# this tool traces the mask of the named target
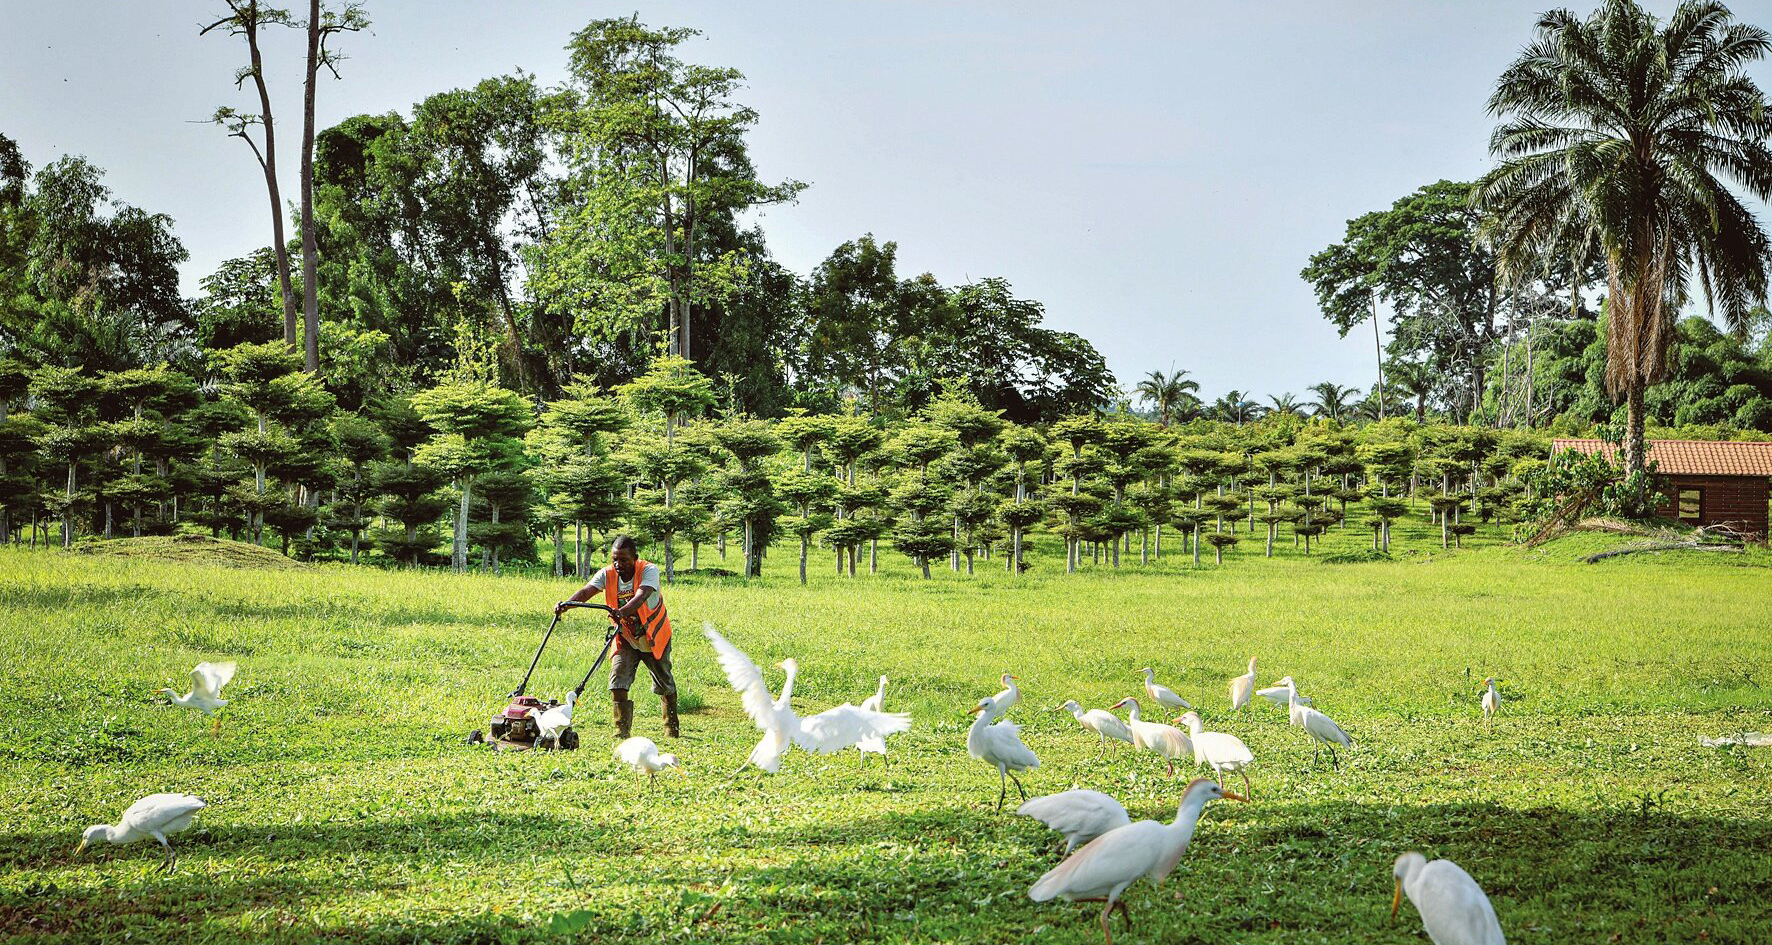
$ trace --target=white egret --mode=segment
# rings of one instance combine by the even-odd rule
[[[634,768],[636,772],[648,775],[648,789],[652,787],[658,772],[668,767],[677,770],[680,776],[686,776],[673,753],[660,753],[655,742],[648,738],[637,736],[626,739],[618,744],[614,751],[616,759]]]
[[[1017,814],[1034,818],[1067,838],[1066,855],[1079,845],[1087,843],[1113,829],[1127,825],[1131,822],[1123,806],[1111,796],[1098,791],[1077,789],[1027,800],[1018,809]]]
[[[879,677],[876,693],[864,699],[860,705],[861,709],[876,712],[884,712],[883,699],[888,677],[883,675]],[[884,737],[868,736],[856,744],[860,759],[864,764],[867,753],[873,753],[884,755],[886,751]]]
[[[1236,736],[1224,733],[1203,731],[1203,720],[1194,712],[1189,712],[1174,721],[1188,726],[1196,764],[1205,763],[1215,771],[1221,786],[1224,771],[1237,772],[1245,781],[1245,796],[1253,796],[1246,772],[1247,766],[1253,762],[1253,755],[1244,743]]]
[[[1495,911],[1486,894],[1468,873],[1452,861],[1442,859],[1429,862],[1420,852],[1407,852],[1398,857],[1393,868],[1396,885],[1391,913],[1394,921],[1405,893],[1417,908],[1430,939],[1437,945],[1506,945]]]
[[[1186,757],[1194,751],[1187,736],[1174,727],[1160,723],[1143,721],[1140,717],[1140,707],[1136,698],[1128,697],[1111,707],[1115,709],[1129,706],[1129,719],[1126,724],[1133,737],[1132,741],[1135,747],[1151,750],[1166,759],[1169,775],[1174,776],[1174,763],[1176,759]]]
[[[1011,772],[1039,767],[1040,762],[1033,752],[1020,741],[1018,725],[1004,719],[992,723],[988,714],[994,701],[987,697],[980,700],[977,706],[969,711],[977,716],[969,730],[966,742],[968,754],[999,769],[1001,786],[998,809],[1001,810],[1006,796],[1007,781],[1013,780],[1024,801],[1027,797],[1023,788]]]
[[[1147,667],[1140,670],[1145,678],[1144,688],[1147,694],[1153,702],[1166,708],[1175,709],[1192,709],[1191,704],[1167,687],[1154,683],[1154,672],[1151,668]]]
[[[740,694],[744,711],[764,733],[746,761],[771,774],[779,769],[781,758],[794,744],[812,753],[832,753],[849,748],[868,736],[882,737],[909,729],[910,721],[908,714],[872,712],[846,703],[806,719],[798,718],[791,706],[792,686],[798,670],[797,661],[789,657],[780,664],[787,674],[780,696],[772,702],[760,670],[744,653],[719,634],[709,622],[703,628],[733,689]]]
[[[1055,708],[1070,712],[1084,729],[1100,736],[1100,749],[1098,755],[1105,750],[1106,741],[1110,738],[1129,743],[1133,742],[1132,732],[1119,718],[1107,710],[1097,709],[1084,710],[1075,700],[1069,700]]]
[[[1275,685],[1257,690],[1256,695],[1263,697],[1282,709],[1288,708],[1293,692],[1297,687],[1290,676],[1286,676]],[[1313,704],[1311,699],[1300,694],[1296,696],[1298,703],[1309,706]]]
[[[1130,911],[1120,897],[1135,880],[1146,876],[1159,886],[1182,859],[1206,803],[1219,798],[1245,800],[1207,779],[1195,779],[1184,790],[1174,822],[1168,824],[1146,819],[1112,830],[1090,842],[1041,877],[1029,890],[1030,900],[1043,903],[1059,897],[1070,901],[1104,901],[1100,923],[1107,945],[1112,945],[1109,917],[1117,907],[1131,928]]]
[[[192,690],[181,697],[171,688],[156,689],[156,694],[165,694],[174,706],[196,709],[209,716],[228,704],[229,700],[221,698],[220,691],[235,675],[237,665],[233,662],[213,663],[205,661],[196,665],[190,673]],[[212,734],[218,733],[221,719],[216,715]]]
[[[1326,744],[1331,752],[1332,764],[1338,771],[1338,759],[1335,746],[1351,747],[1353,740],[1340,726],[1324,713],[1301,703],[1296,697],[1296,686],[1290,686],[1293,696],[1289,703],[1289,719],[1291,724],[1303,728],[1317,742],[1317,748],[1313,756],[1313,762],[1320,755],[1321,747]]]
[[[1011,707],[1019,703],[1021,699],[1018,683],[1018,677],[1005,672],[1000,678],[1000,682],[1005,688],[990,698],[992,703],[989,720],[994,721],[1005,716]]]
[[[1486,727],[1492,724],[1492,718],[1498,711],[1502,702],[1493,677],[1483,680],[1488,689],[1481,696],[1481,706]]]
[[[1234,678],[1229,681],[1229,692],[1232,711],[1239,709],[1248,703],[1254,690],[1256,671],[1256,659],[1252,657],[1249,662],[1249,668],[1246,674]]]
[[[563,704],[543,710],[533,707],[528,710],[529,716],[535,720],[539,731],[538,741],[547,740],[549,744],[557,748],[560,735],[570,727],[577,693],[569,690]]]
[[[207,806],[205,802],[195,796],[177,793],[156,793],[136,801],[124,812],[117,825],[94,825],[86,829],[74,853],[78,855],[94,842],[100,840],[119,845],[150,837],[159,842],[166,853],[161,868],[169,872],[175,868],[177,858],[167,837],[190,828],[195,815]]]

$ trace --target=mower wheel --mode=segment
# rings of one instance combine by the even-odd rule
[[[480,730],[473,730],[467,737],[466,742],[470,745],[483,744],[485,741],[484,733]]]
[[[579,736],[575,729],[567,729],[561,733],[558,739],[558,748],[565,750],[576,750],[579,745]]]
[[[533,744],[536,749],[541,750],[552,750],[556,747],[553,739],[546,737],[536,738]]]

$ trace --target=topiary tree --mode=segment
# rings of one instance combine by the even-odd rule
[[[45,492],[42,498],[46,509],[62,518],[61,548],[72,548],[75,531],[75,519],[86,496],[79,489],[79,467],[102,438],[97,425],[97,392],[94,382],[78,369],[49,366],[36,369],[29,383],[30,396],[40,405],[36,413],[48,426],[35,436],[36,449],[45,461],[65,471],[65,485],[59,493]]]
[[[1240,540],[1238,535],[1233,531],[1214,531],[1204,536],[1206,541],[1214,547],[1215,553],[1215,564],[1222,565],[1223,553],[1225,548],[1234,546]]]
[[[713,440],[734,458],[733,468],[728,471],[722,484],[729,516],[743,525],[744,577],[760,576],[762,559],[773,532],[775,520],[782,510],[766,467],[766,460],[782,449],[782,442],[765,420],[735,418],[712,430]]]
[[[415,460],[443,472],[460,491],[452,545],[452,568],[459,572],[466,571],[469,515],[474,482],[479,476],[499,468],[517,448],[515,441],[531,426],[531,410],[516,393],[481,381],[449,381],[412,396],[412,407],[428,426],[437,431],[416,453]]]
[[[1012,464],[1011,479],[1014,497],[1004,504],[999,513],[999,518],[1010,530],[1010,558],[1007,567],[1010,573],[1018,573],[1023,570],[1023,536],[1026,529],[1039,521],[1042,516],[1041,508],[1029,501],[1029,486],[1038,480],[1038,468],[1030,475],[1030,464],[1039,464],[1047,453],[1048,443],[1035,429],[1013,425],[1001,436],[1001,447]]]
[[[359,415],[347,414],[336,417],[331,424],[332,434],[344,467],[338,479],[337,492],[340,499],[329,508],[328,525],[350,534],[350,563],[358,564],[361,536],[370,524],[364,513],[365,504],[374,493],[373,483],[369,474],[370,465],[385,458],[391,445],[391,440],[375,423]]]
[[[800,538],[800,551],[799,571],[801,584],[806,585],[809,551],[812,539],[817,532],[832,526],[833,520],[828,510],[832,499],[838,491],[838,482],[828,476],[805,469],[780,477],[776,484],[776,494],[797,509],[798,517],[789,524],[789,530]]]
[[[1080,498],[1082,479],[1100,466],[1084,462],[1085,449],[1101,442],[1106,434],[1099,420],[1091,415],[1077,415],[1061,419],[1052,425],[1050,434],[1053,441],[1068,447],[1069,455],[1061,464],[1060,473],[1070,477],[1070,497]],[[1067,516],[1066,521],[1067,573],[1074,573],[1078,564],[1080,535],[1077,535],[1082,503],[1073,501],[1059,508]]]

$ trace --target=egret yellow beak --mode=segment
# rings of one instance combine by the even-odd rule
[[[1399,910],[1402,893],[1400,878],[1395,883],[1395,890],[1391,912],[1391,919],[1395,919]]]
[[[1177,717],[1172,719],[1170,724],[1179,726],[1184,723],[1181,717]]]
[[[1248,802],[1250,799],[1245,796],[1229,792],[1225,792],[1222,797],[1225,799],[1242,802]]]
[[[983,710],[983,706],[975,706],[969,710],[968,709],[968,714],[976,715]]]
[[[88,844],[86,839],[83,837],[74,851],[74,856],[77,856],[81,854]]]

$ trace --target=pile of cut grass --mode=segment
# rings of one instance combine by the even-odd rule
[[[299,569],[307,566],[272,549],[253,544],[195,534],[174,535],[83,541],[74,548],[79,553],[104,557],[142,559],[204,564],[240,568]]]

